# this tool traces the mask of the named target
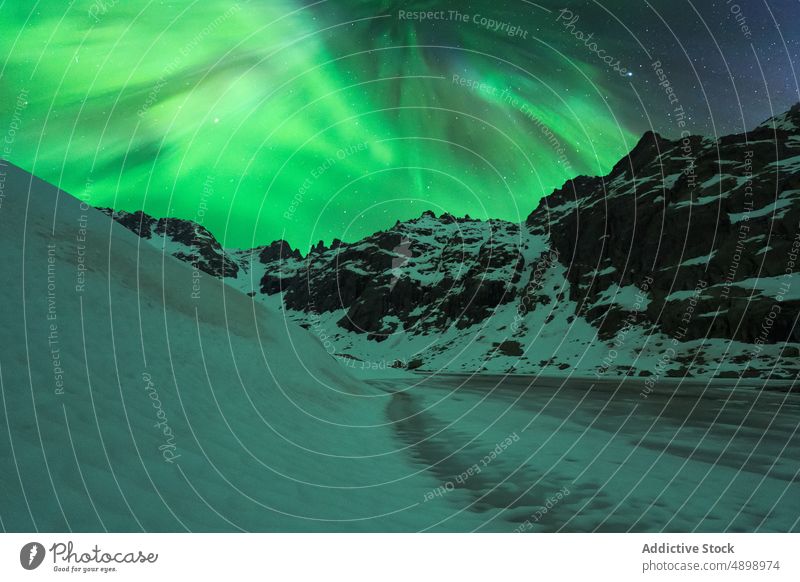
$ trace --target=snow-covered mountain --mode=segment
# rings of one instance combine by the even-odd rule
[[[352,243],[334,241],[329,248],[320,243],[304,257],[282,240],[256,249],[224,250],[204,228],[179,219],[156,220],[140,213],[112,212],[114,218],[158,247],[264,302],[284,307],[288,316],[308,328],[340,363],[357,370],[405,368],[423,371],[498,372],[605,377],[633,375],[657,378],[664,376],[794,378],[800,371],[800,278],[797,274],[800,238],[800,104],[744,134],[713,139],[691,136],[672,141],[648,132],[606,177],[577,177],[543,200],[523,225],[497,220],[483,221],[429,213]]]

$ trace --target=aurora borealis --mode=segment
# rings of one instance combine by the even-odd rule
[[[797,31],[776,28],[775,15],[787,22],[800,15],[797,2],[772,2],[772,11],[749,11],[748,38],[729,1],[710,2],[701,7],[679,2],[529,2],[333,1],[310,3],[284,0],[147,2],[46,0],[33,5],[0,4],[2,56],[0,119],[6,138],[3,157],[92,204],[201,221],[226,247],[249,247],[283,238],[304,251],[318,240],[353,240],[429,210],[521,221],[539,200],[576,174],[605,174],[647,128],[676,135],[666,95],[649,65],[662,60],[695,132],[709,134],[745,129],[798,100],[789,57],[797,52]],[[759,48],[785,46],[786,61],[758,60]]]

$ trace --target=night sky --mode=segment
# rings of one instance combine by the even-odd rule
[[[800,100],[794,65],[800,44],[799,1],[551,1],[501,0],[474,2],[332,0],[313,3],[283,0],[154,2],[125,0],[45,1],[34,4],[7,1],[0,4],[0,132],[4,132],[3,157],[95,205],[192,219],[209,228],[226,247],[250,247],[284,238],[304,251],[318,240],[353,240],[429,210],[482,218],[524,219],[541,198],[576,174],[604,174],[649,128],[673,138],[685,131],[712,136],[744,131]]]

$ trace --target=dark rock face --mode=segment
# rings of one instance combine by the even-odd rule
[[[301,256],[298,250],[293,250],[287,242],[282,240],[279,240],[261,248],[258,254],[259,260],[262,264],[267,264],[284,259],[300,259]]]
[[[150,239],[153,235],[154,228],[158,221],[154,218],[141,211],[137,211],[130,213],[123,211],[114,211],[108,208],[100,208],[100,210],[111,217],[120,224],[133,232],[138,236],[145,239]]]
[[[607,177],[577,178],[546,198],[526,222],[534,232],[546,233],[567,270],[571,298],[591,306],[610,285],[649,287],[652,298],[646,312],[647,319],[667,334],[684,340],[711,337],[770,343],[800,340],[800,330],[793,324],[800,306],[787,289],[781,302],[772,294],[752,289],[756,279],[775,278],[769,283],[779,290],[781,276],[799,270],[791,257],[797,253],[800,212],[800,141],[800,106],[746,134],[727,136],[716,142],[695,137],[669,142],[652,132],[645,135],[628,156],[619,162]],[[615,333],[621,325],[618,312],[590,309],[587,314],[607,335]],[[777,303],[781,314],[764,334],[764,326]]]
[[[202,226],[191,221],[174,218],[166,218],[156,219],[140,211],[131,213],[102,208],[100,210],[108,215],[120,224],[144,239],[163,238],[163,249],[172,255],[191,264],[196,268],[210,275],[221,278],[229,277],[234,278],[238,276],[239,264],[225,252],[213,235]]]
[[[451,325],[462,328],[484,320],[493,309],[514,299],[515,293],[509,284],[519,281],[524,262],[519,253],[520,226],[500,221],[485,222],[456,219],[447,214],[442,221],[427,211],[419,219],[397,224],[390,230],[377,233],[355,243],[336,242],[330,249],[318,244],[303,260],[294,256],[274,260],[262,279],[261,292],[271,294],[283,290],[285,303],[288,309],[321,313],[341,310],[345,312],[337,325],[348,331],[369,334],[370,338],[380,341],[401,328],[408,330],[415,328],[420,333],[445,329]]]

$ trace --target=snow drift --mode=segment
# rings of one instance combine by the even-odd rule
[[[351,377],[310,333],[239,291],[148,244],[100,212],[15,167],[6,166],[0,210],[0,242],[5,270],[0,378],[4,424],[0,434],[0,513],[4,529],[15,531],[380,530],[415,529],[432,524],[449,513],[445,506],[419,505],[424,493],[439,484],[411,462],[407,447],[394,438],[386,412],[388,396]]]

